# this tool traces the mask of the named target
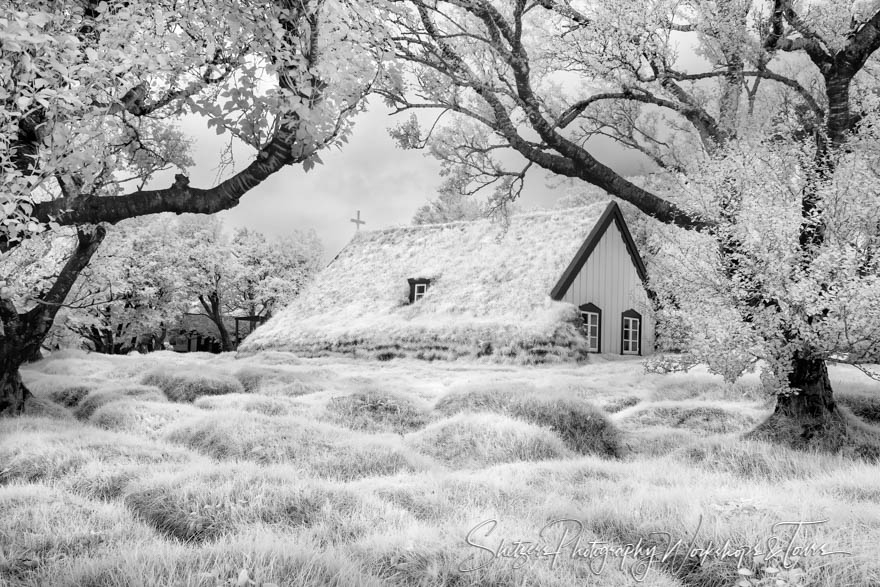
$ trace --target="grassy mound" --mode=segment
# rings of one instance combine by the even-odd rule
[[[135,398],[142,401],[165,402],[167,398],[158,387],[131,383],[112,383],[101,387],[89,394],[73,411],[77,418],[84,419],[90,418],[94,412],[103,406],[113,402]]]
[[[854,415],[871,424],[880,424],[880,393],[868,391],[842,391],[835,393],[835,397],[838,402],[848,408]]]
[[[34,584],[62,587],[117,587],[122,585],[229,586],[246,585],[256,587],[315,585],[330,587],[381,587],[383,583],[361,571],[356,565],[345,560],[344,555],[331,549],[291,543],[289,535],[280,534],[269,527],[257,533],[232,535],[221,543],[204,545],[194,549],[191,545],[165,541],[135,548],[115,550],[112,554],[89,560],[62,561],[48,566],[34,577]]]
[[[608,413],[616,413],[628,408],[632,407],[640,403],[641,397],[629,395],[624,397],[616,398],[604,404],[601,409]]]
[[[34,584],[55,585],[54,581],[34,581],[34,575],[41,566],[55,561],[90,558],[110,551],[115,544],[140,540],[149,540],[152,533],[145,525],[137,523],[120,504],[96,503],[49,486],[29,484],[0,487],[0,574],[3,584],[16,585]]]
[[[582,454],[596,454],[619,457],[624,451],[620,433],[604,413],[587,402],[561,393],[533,392],[525,394],[498,388],[488,388],[463,392],[451,392],[439,400],[435,407],[439,412],[448,415],[464,412],[489,411],[507,415],[540,426],[548,427],[561,437],[568,447]]]
[[[243,394],[230,394],[219,396],[203,396],[194,402],[195,406],[204,410],[239,410],[271,416],[295,415],[307,409],[303,404],[298,402],[294,399],[282,396],[269,396],[258,394],[245,393]]]
[[[141,383],[158,387],[171,401],[184,402],[191,402],[200,397],[208,395],[221,395],[233,393],[243,393],[244,389],[241,383],[233,377],[221,372],[198,372],[194,370],[187,370],[165,371],[155,370],[148,373],[142,378]]]
[[[302,395],[315,391],[315,387],[308,382],[308,377],[284,369],[255,365],[251,365],[240,368],[233,373],[234,377],[242,384],[245,392],[250,393],[266,392],[270,391],[274,394],[293,395]]]
[[[199,415],[200,412],[191,406],[157,401],[140,401],[141,398],[121,398],[120,400],[108,403],[96,409],[89,419],[90,422],[104,429],[155,438],[169,425],[187,417]]]
[[[189,420],[172,427],[166,436],[169,440],[218,459],[250,460],[259,463],[292,463],[320,477],[341,480],[349,480],[364,477],[390,475],[405,471],[411,472],[424,468],[422,460],[405,449],[398,439],[382,439],[363,435],[332,426],[296,417],[274,417],[236,412],[217,411],[203,417]]]
[[[191,454],[172,446],[164,445],[127,435],[100,430],[71,421],[69,425],[51,430],[34,429],[28,425],[26,417],[6,425],[0,446],[0,461],[3,465],[0,475],[0,484],[61,480],[91,463],[96,463],[103,467],[132,465],[141,466],[185,462],[191,460]]]
[[[518,461],[533,461],[564,458],[572,456],[559,438],[547,429],[498,414],[482,413],[478,414],[461,414],[432,424],[408,437],[407,442],[417,450],[438,460],[449,466],[459,468],[471,468]]]
[[[161,474],[134,484],[124,498],[126,505],[141,518],[164,534],[186,541],[201,541],[214,539],[251,524],[266,524],[291,530],[307,526],[320,526],[328,533],[323,537],[329,542],[351,540],[386,515],[391,523],[393,514],[379,502],[358,496],[355,492],[316,482],[303,480],[296,470],[280,468],[267,469],[244,463],[231,466],[227,465],[204,467],[193,472]],[[342,530],[347,518],[353,522],[348,530]],[[362,527],[358,526],[359,519],[365,523]]]
[[[386,431],[405,433],[423,427],[429,420],[427,409],[417,405],[414,401],[399,394],[374,391],[365,391],[331,399],[327,408],[332,418],[339,424],[355,430],[374,431]]]
[[[661,426],[671,428],[708,432],[720,434],[745,430],[756,424],[756,418],[747,412],[709,403],[701,403],[693,402],[682,404],[671,402],[664,402],[659,404],[650,404],[626,415],[625,421],[643,427],[652,427]]]

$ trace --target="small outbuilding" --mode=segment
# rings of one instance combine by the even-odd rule
[[[347,354],[385,359],[406,356],[432,360],[462,357],[485,357],[500,361],[535,362],[584,360],[590,353],[649,355],[654,347],[654,322],[645,286],[646,270],[618,205],[612,201],[585,207],[512,216],[507,224],[485,220],[360,232],[291,304],[248,337],[239,349],[245,353],[267,350],[291,351],[304,356]]]

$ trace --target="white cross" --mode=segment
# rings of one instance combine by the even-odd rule
[[[366,222],[360,219],[360,210],[357,210],[357,218],[350,219],[350,221],[356,224],[356,231],[359,231],[360,225],[365,224]]]

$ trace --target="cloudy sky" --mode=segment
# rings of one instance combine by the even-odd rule
[[[276,174],[244,196],[237,207],[220,214],[228,228],[248,227],[270,235],[280,235],[292,229],[314,229],[322,240],[328,261],[346,244],[355,232],[355,225],[350,221],[360,209],[365,230],[409,224],[417,208],[434,197],[441,182],[438,163],[421,151],[405,151],[398,148],[386,130],[402,121],[406,114],[393,117],[382,103],[375,99],[368,111],[356,120],[352,138],[341,150],[334,148],[321,154],[323,163],[306,174],[300,166],[290,167]],[[190,119],[183,122],[184,130],[195,138],[195,166],[190,172],[193,186],[207,187],[216,183],[218,155],[228,137],[219,137],[199,119]],[[536,168],[527,181],[521,204],[525,208],[550,206],[562,194],[547,185],[547,178]],[[598,145],[593,154],[624,173],[638,173],[640,166],[632,158],[607,145]],[[237,166],[246,165],[251,153],[242,150]]]

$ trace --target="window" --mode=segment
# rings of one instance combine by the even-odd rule
[[[583,305],[579,308],[583,322],[583,331],[588,343],[588,352],[601,353],[601,309],[591,303]]]
[[[420,299],[424,296],[427,289],[427,284],[422,283],[414,284],[414,301],[418,301]]]
[[[414,303],[424,297],[430,284],[430,279],[422,278],[410,278],[408,281],[410,287],[409,296],[409,302]]]
[[[622,313],[622,337],[621,350],[622,354],[641,355],[641,350],[640,346],[641,338],[641,315],[634,310],[630,309]]]

